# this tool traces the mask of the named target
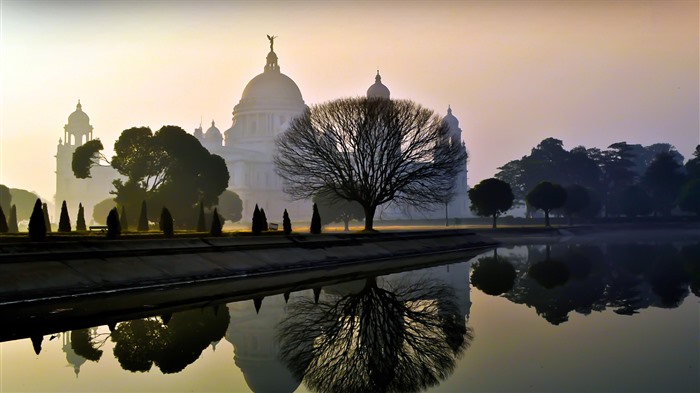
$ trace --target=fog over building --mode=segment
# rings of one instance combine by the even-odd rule
[[[270,40],[270,49],[262,72],[250,80],[242,92],[240,101],[233,109],[231,126],[222,133],[213,119],[205,131],[201,125],[194,130],[194,136],[212,153],[220,156],[225,160],[230,176],[228,189],[238,194],[243,203],[242,222],[250,222],[256,204],[265,210],[269,221],[281,221],[285,208],[293,220],[310,220],[312,210],[310,201],[293,201],[284,193],[282,180],[275,172],[273,160],[275,153],[277,136],[286,131],[292,119],[301,114],[308,108],[296,83],[281,71],[273,46],[275,37],[267,36]],[[119,176],[113,168],[105,166],[92,167],[92,179],[76,179],[71,168],[72,155],[76,148],[93,138],[93,128],[89,123],[89,118],[78,101],[76,111],[71,114],[65,127],[64,138],[58,143],[56,179],[56,214],[53,221],[57,221],[62,201],[66,199],[73,222],[77,214],[78,203],[84,203],[86,222],[91,222],[93,206],[103,200],[110,197],[109,191],[113,189],[111,182]],[[468,193],[466,164],[455,180],[454,196],[447,205],[437,204],[430,210],[405,209],[394,206],[381,206],[378,210],[377,219],[444,219],[446,214],[450,218],[470,217]],[[466,150],[458,120],[448,106],[447,114],[444,119],[450,127],[450,141]],[[390,89],[383,84],[378,70],[374,83],[367,90],[366,97],[390,99]]]
[[[71,225],[75,227],[79,203],[83,204],[85,211],[85,223],[91,223],[93,206],[110,196],[109,191],[113,189],[111,182],[119,177],[118,172],[109,166],[96,166],[91,168],[91,178],[83,179],[76,178],[72,170],[72,158],[76,148],[93,139],[93,127],[90,123],[90,118],[82,109],[81,101],[78,101],[75,111],[69,115],[68,122],[64,127],[64,136],[58,140],[56,159],[56,177],[55,214],[51,222],[58,222],[62,203],[65,199],[71,220]]]

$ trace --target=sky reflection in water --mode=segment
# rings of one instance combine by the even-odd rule
[[[282,295],[265,297],[258,314],[252,300],[119,323],[111,330],[105,326],[46,336],[32,343],[29,339],[3,343],[0,347],[0,391],[221,391],[244,392],[371,391],[499,392],[512,391],[634,391],[683,392],[699,390],[700,315],[697,296],[700,285],[700,244],[631,244],[522,246],[488,252],[471,261],[324,287],[317,303],[312,290],[293,293],[287,303]]]

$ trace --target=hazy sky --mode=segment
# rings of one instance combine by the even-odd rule
[[[231,126],[231,113],[249,79],[262,72],[269,46],[265,34],[278,35],[275,46],[281,70],[298,84],[307,105],[342,97],[364,95],[378,68],[393,98],[410,98],[444,115],[449,104],[458,118],[469,153],[469,184],[493,176],[499,166],[524,155],[542,139],[553,136],[563,140],[567,150],[578,145],[604,148],[617,141],[646,144],[669,141],[687,158],[700,141],[699,106],[699,1],[544,1],[350,2],[118,1],[1,1],[1,106],[0,183],[36,191],[44,198],[54,197],[56,144],[79,98],[94,127],[94,133],[109,149],[122,130],[134,126],[150,126],[154,131],[166,124],[178,125],[191,132],[202,120],[206,128],[213,119],[222,131]]]

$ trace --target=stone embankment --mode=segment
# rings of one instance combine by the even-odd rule
[[[320,277],[337,274],[351,274],[396,269],[396,263],[412,266],[419,266],[471,255],[478,251],[496,245],[493,240],[465,230],[440,230],[370,234],[345,234],[243,237],[143,240],[130,240],[0,244],[0,305],[6,305],[124,291],[146,291],[238,279],[270,277],[281,283],[288,277],[302,273]]]

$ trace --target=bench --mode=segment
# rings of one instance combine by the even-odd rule
[[[99,230],[102,232],[104,232],[108,230],[108,226],[100,225],[91,225],[93,226],[89,226],[89,230],[91,231],[95,230]]]
[[[276,223],[269,223],[268,226],[268,230],[273,231],[279,230],[278,229],[278,224]]]

